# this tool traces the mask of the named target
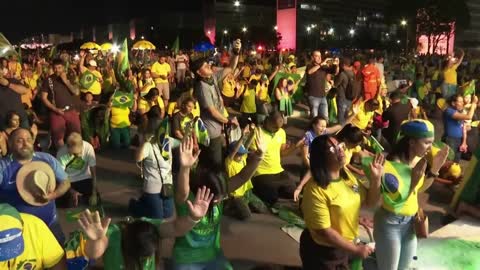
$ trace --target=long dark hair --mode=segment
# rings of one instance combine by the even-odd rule
[[[319,186],[323,188],[327,188],[331,181],[329,175],[327,166],[328,162],[328,154],[330,150],[331,144],[329,135],[321,135],[314,139],[310,146],[310,166],[313,179]]]
[[[406,158],[404,159],[409,160],[409,142],[411,139],[410,137],[404,136],[395,144],[391,153],[387,156],[387,160],[393,161],[396,159],[401,159],[401,157]]]
[[[144,97],[147,101],[150,101],[153,97],[158,96],[159,96],[159,90],[156,88],[151,88],[149,91]]]
[[[125,268],[126,269],[139,270],[143,269],[144,260],[152,256],[155,258],[155,269],[159,269],[161,260],[160,241],[160,234],[156,226],[149,222],[141,220],[136,220],[132,222],[124,222],[120,224],[122,236],[121,247]]]

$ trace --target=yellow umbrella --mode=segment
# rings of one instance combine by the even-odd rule
[[[103,51],[107,51],[111,50],[111,49],[113,45],[114,44],[110,43],[106,42],[108,43],[102,43],[104,44],[100,45],[100,49]]]
[[[102,48],[99,45],[94,42],[86,42],[88,43],[84,43],[80,48],[80,49],[89,50],[99,50]]]
[[[137,42],[132,46],[132,49],[137,50],[154,50],[156,49],[155,45],[150,42],[146,40],[142,40]]]

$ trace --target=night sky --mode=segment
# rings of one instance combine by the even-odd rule
[[[159,9],[154,9],[153,4],[160,5],[164,11],[177,10],[196,10],[201,11],[201,0],[181,0],[169,1],[159,0],[155,1],[151,0],[95,0],[91,1],[69,0],[1,0],[2,10],[2,15],[0,15],[0,30],[11,42],[33,35],[52,33],[61,33],[78,32],[83,25],[87,26],[96,25],[105,25],[109,23],[126,23],[130,18],[153,17],[157,15]]]

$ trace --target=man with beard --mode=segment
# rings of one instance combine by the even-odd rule
[[[9,149],[11,149],[11,155],[5,158],[0,161],[0,203],[7,203],[14,207],[20,212],[30,214],[36,216],[45,222],[60,244],[64,244],[64,236],[57,218],[55,199],[66,193],[70,187],[70,182],[67,175],[60,164],[54,157],[47,153],[39,152],[34,152],[33,146],[34,141],[31,133],[28,129],[19,128],[12,132],[9,138]],[[48,164],[54,172],[56,183],[56,187],[54,191],[43,195],[43,200],[48,203],[42,206],[33,206],[24,201],[20,195],[16,182],[17,174],[21,167],[36,161],[44,162]]]
[[[78,88],[68,80],[63,61],[59,59],[54,59],[53,64],[54,74],[45,79],[41,88],[40,87],[41,99],[44,104],[50,111],[50,133],[51,131],[53,141],[57,149],[64,145],[64,137],[72,132],[81,132],[81,128],[76,96],[78,96],[79,92]]]

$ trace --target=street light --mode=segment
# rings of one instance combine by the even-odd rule
[[[408,51],[408,33],[407,20],[403,19],[402,19],[400,23],[401,25],[401,26],[405,27],[406,37],[405,52],[407,55]]]
[[[311,30],[311,27],[309,26],[307,26],[306,29],[309,34]]]
[[[240,1],[234,1],[234,5],[235,7],[239,7],[240,5]]]
[[[144,36],[141,36],[141,39],[144,39]]]
[[[279,30],[278,29],[277,25],[275,25],[274,28],[275,31]]]
[[[401,41],[399,40],[397,40],[397,44],[400,44]]]
[[[242,31],[244,34],[247,30],[247,28],[245,27],[244,28],[243,26]]]
[[[225,30],[222,32],[226,35],[229,33],[227,32],[229,31]]]
[[[329,28],[328,32],[326,32],[330,35],[333,35],[334,33],[334,28]]]
[[[349,31],[349,33],[352,37],[355,33],[355,29],[351,28]]]
[[[209,31],[208,29],[207,34],[210,35],[211,33],[210,29]]]

